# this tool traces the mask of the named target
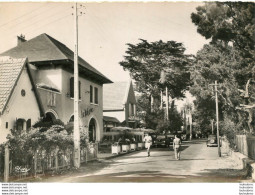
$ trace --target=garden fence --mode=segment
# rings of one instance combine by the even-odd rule
[[[25,159],[25,163],[21,163],[21,161],[17,161],[15,157],[10,150],[9,168],[9,172],[10,176],[21,178],[31,175],[44,174],[47,172],[57,172],[61,170],[66,170],[73,166],[73,150],[68,148],[64,150],[61,150],[56,147],[51,149],[50,152],[46,152],[46,150],[41,150],[39,149],[35,151]],[[90,143],[87,147],[81,148],[80,155],[81,159],[81,163],[85,163],[89,161],[96,160],[98,152],[98,143]],[[1,166],[0,172],[3,177],[3,168],[4,162]],[[3,161],[3,158],[1,158],[1,162]],[[0,154],[4,158],[4,153],[3,155]],[[0,151],[2,153],[4,151]],[[25,152],[29,153],[28,151]]]
[[[235,143],[239,152],[245,155],[250,158],[255,160],[255,136],[240,135],[236,135],[235,139]]]

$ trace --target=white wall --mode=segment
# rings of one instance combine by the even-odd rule
[[[86,131],[88,131],[88,130],[89,123],[92,117],[96,120],[96,137],[97,141],[101,140],[103,136],[103,96],[102,85],[93,82],[82,77],[79,77],[79,81],[81,82],[81,98],[79,102],[79,110],[81,126],[83,126]],[[70,78],[73,77],[73,74],[64,70],[62,70],[62,80],[63,78],[62,87],[62,98],[61,102],[62,106],[61,108],[57,108],[55,109],[59,115],[61,120],[65,123],[67,123],[72,115],[73,115],[73,104],[74,106],[73,98],[67,97],[66,94],[70,92]],[[90,85],[91,85],[98,88],[98,104],[96,104],[90,103]],[[81,112],[83,112],[88,109],[92,109],[91,108],[94,110],[90,114],[85,116],[81,116]]]
[[[16,119],[21,118],[26,120],[31,119],[31,125],[32,125],[37,121],[38,121],[40,117],[40,113],[38,105],[33,91],[32,90],[32,86],[26,69],[24,69],[15,88],[10,100],[2,116],[0,116],[0,143],[2,143],[6,140],[6,136],[10,133],[10,129],[13,129]],[[21,94],[21,90],[24,89],[26,93],[27,94],[23,97]],[[8,128],[6,128],[6,122],[8,122]]]

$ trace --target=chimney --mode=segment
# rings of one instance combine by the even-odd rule
[[[26,42],[25,35],[20,34],[22,35],[18,36],[17,37],[17,44],[18,46],[24,42]]]

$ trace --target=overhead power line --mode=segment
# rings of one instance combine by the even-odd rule
[[[8,32],[8,34],[11,34],[18,31],[24,31],[26,29],[30,29],[30,28],[35,26],[37,24],[42,23],[42,21],[47,21],[49,19],[54,17],[54,19],[56,15],[59,15],[59,13],[64,12],[67,10],[71,10],[70,9],[69,7],[68,9],[60,10],[57,12],[55,12],[47,17],[44,17],[37,20],[33,22],[28,25],[25,26],[18,29],[14,28],[16,29],[12,29],[4,32]],[[43,24],[42,26],[44,26]]]
[[[41,6],[33,10],[28,12],[13,19],[8,21],[8,22],[5,23],[0,25],[0,28],[9,24],[14,21],[18,20],[23,17],[31,14],[40,9],[44,8],[46,4],[43,6]]]

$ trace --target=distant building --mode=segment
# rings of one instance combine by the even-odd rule
[[[103,103],[103,108],[104,116],[114,117],[118,119],[122,124],[124,126],[128,126],[134,128],[136,128],[137,124],[136,115],[136,100],[133,88],[132,81],[127,81],[129,82],[117,82],[110,84],[105,84],[103,88],[103,94],[104,98]]]
[[[36,86],[39,96],[40,102],[44,111],[43,115],[48,120],[61,119],[65,124],[72,123],[74,118],[73,111],[74,100],[73,102],[74,92],[73,84],[74,80],[73,70],[74,64],[73,59],[74,53],[62,43],[47,34],[42,34],[26,42],[25,37],[18,37],[18,45],[0,55],[4,56],[8,55],[17,58],[27,57],[29,62],[29,67],[31,70],[32,79]],[[78,61],[79,67],[79,95],[80,99],[79,104],[80,127],[89,134],[89,141],[99,141],[103,135],[103,84],[110,83],[112,82],[84,60],[80,56]],[[23,111],[24,115],[29,114],[30,110]]]
[[[117,118],[113,117],[105,116],[103,117],[104,131],[104,132],[108,132],[112,129],[111,128],[115,127],[120,126],[120,122]]]

